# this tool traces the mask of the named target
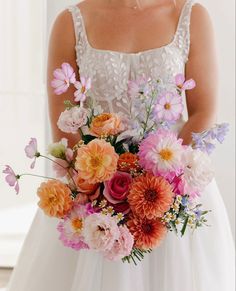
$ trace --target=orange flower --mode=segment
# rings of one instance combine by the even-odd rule
[[[98,197],[100,193],[100,185],[99,183],[93,184],[88,183],[87,180],[82,179],[79,175],[76,180],[77,190],[81,193],[77,196],[80,196],[82,193],[84,197],[87,196],[88,200],[92,201],[98,198]]]
[[[172,203],[174,194],[173,194],[171,186],[168,181],[161,177],[156,177],[148,173],[138,177],[134,179],[134,181],[131,185],[130,191],[128,197],[128,201],[130,205],[131,210],[138,216],[142,218],[154,219],[163,216],[164,213],[169,210]]]
[[[88,184],[93,184],[106,181],[111,179],[117,169],[117,164],[119,156],[115,151],[113,146],[109,143],[104,140],[94,139],[88,144],[79,148],[77,152],[76,162],[75,163],[75,167],[78,172],[78,174],[82,179],[86,180]]]
[[[130,231],[134,237],[136,247],[144,250],[151,249],[152,249],[160,245],[161,242],[165,236],[167,232],[167,229],[163,223],[158,219],[154,219],[150,220],[145,218],[145,219],[140,218],[136,217],[131,217],[129,221],[128,219],[127,225]]]
[[[107,135],[107,136],[111,135],[115,135],[119,133],[124,130],[124,127],[118,115],[109,113],[103,113],[94,118],[93,119],[90,126],[90,130],[91,134],[92,134],[99,137],[103,135]]]
[[[39,196],[40,200],[38,204],[40,208],[44,211],[47,216],[61,218],[63,217],[71,210],[72,206],[71,191],[66,185],[61,182],[57,180],[49,180],[49,181],[42,183],[38,189],[37,194]]]
[[[122,154],[121,154],[118,161],[118,170],[126,172],[135,171],[139,170],[140,168],[138,161],[138,156],[129,152],[127,152]]]

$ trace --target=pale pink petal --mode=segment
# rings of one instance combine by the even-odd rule
[[[187,80],[183,85],[183,88],[181,89],[186,90],[190,90],[196,87],[196,84],[194,80],[193,79],[189,79],[191,80]]]
[[[175,84],[178,86],[182,86],[183,85],[185,80],[185,76],[183,74],[179,74],[175,76]]]
[[[60,69],[56,69],[53,73],[53,75],[55,78],[55,79],[63,81],[65,80],[65,76],[64,72]]]

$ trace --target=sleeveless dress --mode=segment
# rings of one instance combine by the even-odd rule
[[[7,291],[147,291],[234,291],[234,246],[229,222],[225,206],[214,180],[207,188],[200,199],[206,209],[213,209],[208,216],[208,221],[211,226],[200,229],[193,234],[189,231],[184,238],[176,237],[174,233],[169,233],[161,246],[145,257],[143,261],[136,266],[117,262],[110,262],[104,259],[100,254],[90,251],[82,251],[78,252],[64,247],[58,239],[59,235],[56,229],[58,220],[46,217],[39,209],[26,239]],[[183,8],[175,35],[171,43],[162,47],[148,50],[137,53],[124,53],[113,51],[96,49],[91,46],[87,38],[83,18],[77,5],[69,7],[75,26],[77,61],[80,75],[92,77],[93,86],[90,96],[106,111],[128,114],[127,109],[129,100],[127,94],[127,81],[143,74],[152,78],[161,78],[167,81],[178,73],[184,73],[189,51],[190,41],[190,25],[191,11],[194,4],[193,0],[187,0]],[[179,120],[179,127],[183,126],[183,121]]]

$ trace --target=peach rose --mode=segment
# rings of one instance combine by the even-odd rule
[[[83,197],[85,201],[85,197],[87,197],[87,203],[89,200],[92,201],[98,198],[100,194],[100,185],[99,183],[93,184],[88,183],[87,180],[83,179],[79,176],[78,176],[76,180],[77,190],[80,192],[77,197],[79,198],[79,196],[83,196]]]
[[[100,136],[105,135],[115,135],[121,132],[125,129],[120,118],[117,114],[105,113],[103,113],[94,118],[93,119],[90,126],[90,131],[92,135],[100,137]]]
[[[61,182],[57,180],[50,180],[42,183],[38,189],[37,194],[39,196],[40,200],[38,204],[40,208],[44,211],[45,214],[51,217],[63,218],[71,209],[72,207],[71,191],[66,185]]]

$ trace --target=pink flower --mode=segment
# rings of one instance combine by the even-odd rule
[[[68,217],[67,217],[61,222],[59,224],[57,228],[60,233],[60,238],[59,238],[63,243],[65,246],[70,247],[76,250],[87,249],[90,247],[85,243],[83,235],[84,221],[87,216],[90,215],[88,211],[88,207],[83,205],[74,205],[74,206],[71,212]]]
[[[125,226],[121,226],[119,227],[120,235],[118,239],[117,239],[110,250],[104,253],[104,256],[108,259],[114,261],[120,260],[121,259],[126,256],[130,255],[131,252],[134,244],[134,238],[132,234],[130,233],[129,229]]]
[[[74,84],[76,81],[75,73],[72,67],[67,63],[63,63],[60,69],[56,69],[53,74],[55,79],[51,82],[51,86],[56,89],[54,91],[56,95],[60,95],[66,92],[71,84]]]
[[[74,85],[77,90],[74,94],[76,103],[77,102],[84,102],[86,99],[86,95],[87,91],[91,88],[91,78],[87,78],[87,80],[85,77],[81,77],[80,80],[80,82],[76,82]]]
[[[116,172],[112,178],[111,180],[105,182],[104,184],[105,186],[103,194],[108,201],[115,207],[117,203],[118,204],[126,202],[129,190],[129,187],[132,182],[132,177],[130,174],[123,172]],[[126,213],[128,209],[129,211],[129,207],[125,207],[125,211]],[[128,206],[128,203],[126,203],[127,205]]]
[[[139,157],[139,162],[142,167],[147,171],[149,171],[155,175],[166,175],[170,172],[174,172],[177,176],[183,167],[182,162],[183,148],[182,143],[182,139],[178,139],[176,134],[170,131],[160,129],[155,132],[151,133],[141,142],[138,155]]]
[[[5,173],[6,175],[5,179],[7,183],[8,183],[10,187],[14,187],[15,190],[18,195],[19,191],[19,185],[18,181],[20,177],[17,175],[15,173],[12,168],[8,165],[4,166],[6,167],[3,171],[4,175]]]
[[[75,106],[77,107],[72,107],[72,108],[61,113],[61,114],[57,123],[59,129],[64,132],[67,133],[77,134],[79,129],[80,128],[86,124],[87,120],[88,112],[85,108],[79,107]]]
[[[185,76],[183,74],[179,74],[175,76],[175,83],[176,85],[181,91],[190,90],[194,88],[195,88],[196,84],[194,80],[192,79],[185,81]]]
[[[148,81],[150,81],[145,76],[141,76],[136,80],[129,80],[128,85],[128,95],[132,98],[136,98],[140,95],[147,95],[149,93],[150,89],[148,85]]]
[[[159,98],[154,110],[157,116],[157,119],[161,121],[174,121],[178,120],[180,116],[183,111],[184,107],[182,103],[182,97],[177,94],[175,94],[171,92],[167,92],[162,95]]]
[[[86,242],[90,248],[99,251],[105,252],[111,250],[116,240],[118,240],[120,235],[119,227],[118,226],[115,218],[114,218],[109,215],[104,215],[100,213],[94,213],[89,216],[85,219],[84,224],[83,234]]]
[[[58,178],[62,178],[66,176],[68,174],[69,166],[68,162],[62,159],[58,158],[57,158],[53,164],[53,170],[55,171],[57,179]]]
[[[30,167],[31,167],[32,170],[35,167],[36,159],[40,155],[37,149],[37,140],[35,138],[31,138],[30,142],[29,143],[25,148],[25,152],[28,158],[33,159],[34,159],[34,160]]]

